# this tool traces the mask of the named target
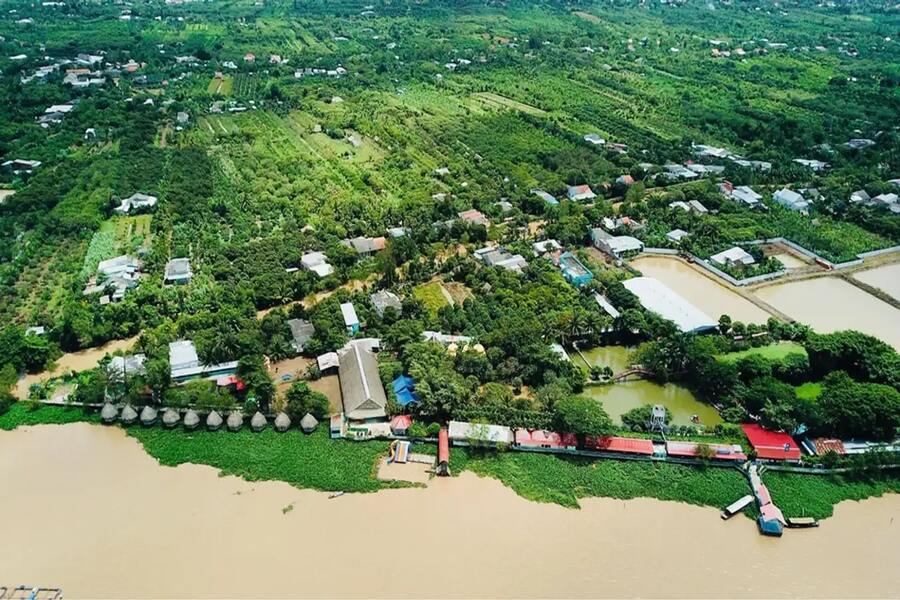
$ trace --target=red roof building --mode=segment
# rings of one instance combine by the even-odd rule
[[[840,455],[846,454],[846,450],[841,440],[837,439],[816,438],[814,442],[816,454],[821,456],[830,451]]]
[[[246,387],[244,382],[239,378],[235,375],[226,375],[216,379],[216,385],[219,387],[232,387],[237,391],[241,391]]]
[[[743,461],[747,458],[742,449],[739,445],[711,444],[705,444],[712,450],[714,459],[729,460],[738,460]],[[699,448],[700,444],[693,442],[669,441],[666,444],[666,451],[669,456],[694,458],[699,456]]]
[[[447,476],[449,475],[449,463],[450,459],[449,440],[449,433],[446,426],[442,426],[439,431],[438,440],[438,460],[437,473],[438,475]]]
[[[564,448],[563,436],[558,433],[552,431],[536,429],[537,430],[517,429],[515,433],[515,440],[517,444],[525,447],[546,448]]]
[[[757,424],[743,424],[742,428],[750,443],[760,459],[773,460],[799,461],[801,457],[801,452],[791,436],[785,433],[767,430]]]
[[[653,455],[654,452],[652,440],[646,439],[607,436],[603,437],[588,437],[586,441],[586,447],[590,450],[646,455]]]
[[[413,421],[411,415],[397,415],[390,421],[390,428],[394,435],[406,435],[407,432]]]

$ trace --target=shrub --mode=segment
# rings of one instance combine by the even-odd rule
[[[409,437],[418,438],[423,438],[429,436],[425,426],[422,424],[417,422],[413,422],[408,429],[407,434]]]

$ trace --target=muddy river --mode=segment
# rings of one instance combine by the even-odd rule
[[[900,350],[900,311],[886,303],[845,281],[834,277],[821,277],[758,288],[755,292],[760,298],[799,321],[810,325],[817,331],[825,333],[849,329],[855,329],[879,338]]]
[[[672,257],[646,255],[631,261],[631,265],[640,271],[646,276],[656,278],[711,317],[716,320],[723,314],[728,314],[734,320],[746,323],[765,323],[770,315],[766,312],[741,296],[680,260]]]
[[[36,427],[0,433],[0,472],[5,492],[0,495],[0,528],[6,541],[0,548],[3,581],[61,586],[67,598],[430,597],[895,597],[900,585],[900,495],[841,505],[818,530],[789,531],[779,540],[759,536],[752,521],[739,517],[723,523],[715,509],[651,500],[589,499],[580,511],[525,501],[496,481],[465,474],[457,478],[432,480],[426,489],[406,489],[328,499],[326,494],[296,489],[281,483],[250,483],[203,466],[161,467],[119,429],[80,424]]]

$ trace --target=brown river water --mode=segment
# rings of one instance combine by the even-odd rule
[[[749,518],[721,522],[716,509],[652,500],[587,499],[580,511],[526,501],[498,482],[465,473],[456,478],[432,480],[426,489],[403,489],[329,499],[324,493],[296,489],[278,482],[252,483],[200,466],[161,467],[120,429],[77,424],[26,428],[0,434],[0,532],[0,575],[4,582],[61,586],[67,598],[430,597],[896,597],[900,588],[900,495],[843,504],[818,529],[786,532],[782,539],[761,538]]]

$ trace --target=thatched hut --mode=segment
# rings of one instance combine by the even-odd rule
[[[101,410],[101,421],[105,424],[110,424],[114,423],[117,419],[119,415],[118,409],[111,403],[108,402],[104,404]]]
[[[197,428],[200,423],[200,419],[197,413],[193,409],[189,409],[185,414],[183,422],[184,426],[187,430],[193,430]]]
[[[214,410],[207,415],[206,424],[207,428],[211,431],[215,431],[219,429],[223,424],[223,420],[221,416]]]
[[[180,420],[179,412],[171,408],[167,408],[164,412],[162,416],[162,422],[164,426],[168,428],[172,428],[176,426]]]
[[[151,426],[155,424],[157,420],[158,416],[158,411],[154,407],[147,405],[142,410],[140,414],[140,420],[143,426]]]
[[[274,422],[275,429],[280,432],[284,432],[288,430],[291,426],[291,421],[288,415],[284,412],[279,412]]]
[[[243,419],[242,414],[238,411],[232,411],[227,418],[226,424],[228,429],[233,432],[236,432],[240,430],[243,424]]]
[[[267,426],[267,421],[265,417],[261,412],[257,411],[253,416],[250,423],[251,429],[255,432],[259,432],[263,430]]]
[[[138,414],[136,410],[130,405],[126,405],[122,410],[120,416],[121,422],[125,425],[131,425],[135,423],[138,418]]]
[[[309,413],[306,413],[300,422],[300,427],[303,432],[308,434],[313,432],[317,426],[319,421]]]

